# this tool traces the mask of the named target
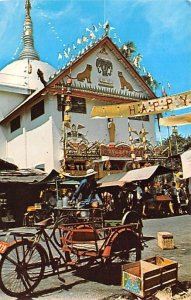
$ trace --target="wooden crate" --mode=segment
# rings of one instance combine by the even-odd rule
[[[155,256],[144,260],[155,265],[161,268],[161,288],[163,288],[167,286],[174,286],[177,284],[178,276],[178,263],[172,260],[159,256]]]
[[[133,263],[126,264],[122,266],[122,287],[132,293],[142,298],[146,298],[151,297],[155,292],[168,286],[173,286],[177,285],[178,263],[172,260],[168,259],[159,256],[156,256],[143,260]]]
[[[155,292],[160,289],[161,283],[161,274],[160,267],[157,266],[148,262],[142,260],[137,262],[133,263],[126,264],[122,266],[122,288],[123,288],[136,295],[143,298],[147,297],[151,295]]]
[[[172,233],[168,232],[158,232],[157,235],[158,246],[164,250],[170,249],[174,249],[175,248],[174,241]]]

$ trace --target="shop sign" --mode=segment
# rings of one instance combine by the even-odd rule
[[[100,148],[101,152],[101,156],[118,157],[126,157],[131,158],[131,155],[132,151],[130,147],[131,146],[125,145],[121,146],[117,146],[113,145],[114,146],[108,145],[101,145]],[[144,150],[140,148],[135,148],[133,152],[134,153],[136,157],[142,157],[144,153]]]

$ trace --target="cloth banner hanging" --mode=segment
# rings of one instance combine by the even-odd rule
[[[189,150],[185,152],[181,155],[182,168],[183,172],[183,179],[191,178],[191,150]]]
[[[179,126],[189,124],[191,124],[191,113],[187,114],[180,115],[172,116],[171,116],[164,118],[160,118],[159,121],[159,125],[166,126]]]
[[[91,118],[106,118],[123,117],[127,117],[140,116],[156,114],[183,108],[190,107],[191,105],[191,91],[183,93],[165,97],[142,101],[133,102],[126,104],[111,105],[103,106],[94,106],[91,113]]]

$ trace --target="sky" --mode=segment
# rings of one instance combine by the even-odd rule
[[[168,95],[172,95],[190,90],[191,82],[191,27],[190,23],[191,15],[191,0],[31,0],[32,9],[31,13],[33,24],[35,47],[42,61],[46,61],[57,69],[61,68],[67,61],[68,48],[72,49],[71,52],[74,56],[82,47],[87,45],[91,40],[88,29],[93,31],[97,38],[103,34],[103,30],[99,24],[103,25],[107,21],[109,21],[111,30],[109,35],[116,44],[120,46],[129,41],[133,41],[136,46],[137,52],[142,55],[141,65],[160,83],[160,87],[156,92],[157,96],[161,96],[161,88],[163,85]],[[0,70],[6,65],[10,63],[17,58],[22,48],[22,41],[23,23],[25,15],[25,0],[0,0]],[[184,136],[190,135],[191,126],[179,126],[177,131]],[[83,36],[88,37],[89,41],[82,44],[77,44],[77,39]],[[168,132],[166,127],[161,127],[162,137],[166,137]],[[191,108],[175,113],[191,112]],[[176,114],[171,112],[163,116]],[[74,45],[77,49],[73,50]]]

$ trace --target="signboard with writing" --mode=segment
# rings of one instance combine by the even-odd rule
[[[110,105],[104,106],[97,106],[93,107],[91,114],[91,118],[102,118],[127,117],[140,116],[156,114],[183,108],[190,107],[191,105],[191,91],[175,95],[143,101],[135,102],[127,104]]]
[[[130,158],[132,150],[131,150],[130,146],[126,145],[120,146],[110,145],[112,146],[101,145],[100,148],[101,154],[102,156],[117,157],[125,157]],[[136,157],[142,157],[144,154],[144,150],[141,148],[135,148],[133,152],[133,154],[134,152]]]

